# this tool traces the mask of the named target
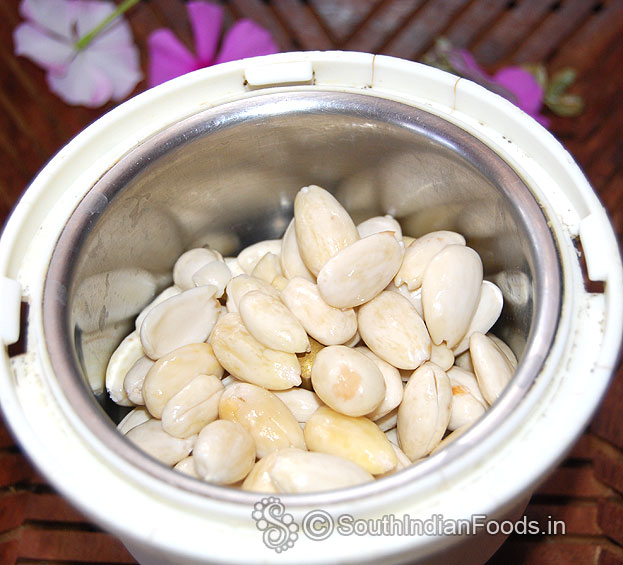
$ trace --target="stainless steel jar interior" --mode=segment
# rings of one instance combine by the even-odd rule
[[[72,214],[58,242],[47,276],[43,306],[46,343],[58,379],[79,416],[102,443],[148,472],[168,482],[212,497],[249,503],[249,494],[203,483],[165,468],[129,444],[113,427],[125,411],[113,405],[102,392],[96,399],[88,383],[101,382],[109,355],[133,327],[133,319],[155,292],[170,284],[169,274],[176,257],[192,246],[212,244],[228,255],[257,240],[280,237],[292,215],[293,197],[301,186],[315,183],[333,192],[357,221],[378,214],[393,214],[401,223],[406,234],[416,236],[438,228],[460,231],[483,258],[486,277],[498,284],[505,294],[505,308],[495,329],[523,360],[510,388],[470,433],[474,442],[494,428],[521,399],[539,371],[556,330],[561,292],[558,257],[546,218],[528,188],[504,160],[471,135],[440,118],[407,105],[366,95],[309,90],[257,96],[209,109],[161,131],[123,157],[94,186]],[[375,484],[313,496],[322,504],[399,486],[463,453],[453,445],[439,455]]]

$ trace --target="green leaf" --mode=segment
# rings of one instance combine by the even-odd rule
[[[544,65],[540,63],[528,63],[520,66],[532,75],[544,92],[546,90],[548,81],[547,71]]]
[[[577,74],[575,70],[571,68],[564,68],[553,75],[550,80],[546,92],[546,96],[549,97],[555,98],[561,95],[572,85],[576,78]]]
[[[548,108],[558,116],[567,117],[575,117],[581,114],[584,109],[584,103],[581,96],[573,94],[564,94],[561,96],[557,97],[553,100],[546,100],[545,102]]]

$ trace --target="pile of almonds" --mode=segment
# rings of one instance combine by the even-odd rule
[[[389,475],[438,450],[466,430],[493,404],[513,375],[517,360],[506,344],[488,332],[502,312],[502,291],[484,278],[481,259],[460,234],[448,231],[433,232],[416,239],[403,235],[399,223],[389,215],[371,218],[356,226],[346,210],[328,191],[314,185],[302,188],[295,198],[293,218],[282,239],[257,242],[230,258],[208,248],[194,248],[179,257],[173,269],[173,283],[136,317],[136,330],[126,337],[111,357],[105,378],[109,395],[118,405],[135,407],[118,426],[121,433],[150,455],[179,471],[210,482],[263,492],[294,493],[342,488]]]

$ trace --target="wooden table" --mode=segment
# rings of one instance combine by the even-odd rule
[[[578,161],[608,210],[617,233],[623,233],[623,95],[623,0],[426,0],[232,0],[226,3],[226,25],[242,17],[250,17],[270,30],[282,50],[342,49],[382,53],[418,61],[431,47],[436,36],[445,35],[457,45],[467,47],[490,72],[507,64],[543,61],[550,73],[571,65],[579,75],[572,91],[585,97],[586,111],[578,118],[551,117],[551,130]],[[567,458],[540,487],[527,508],[527,517],[543,521],[548,515],[566,522],[567,534],[541,537],[511,536],[491,562],[496,563],[623,563],[623,373],[619,370],[598,412]],[[0,2],[0,47],[2,88],[0,92],[0,219],[2,223],[33,176],[60,147],[113,105],[96,110],[68,106],[48,91],[42,71],[26,59],[13,56],[12,31],[20,21],[16,0]],[[133,560],[118,541],[91,524],[51,489],[30,465],[4,428],[0,425],[0,563],[28,562],[129,563]],[[187,45],[193,45],[182,0],[151,0],[135,7],[128,15],[146,69],[146,36],[157,27],[170,26]],[[135,92],[146,89],[143,81]]]

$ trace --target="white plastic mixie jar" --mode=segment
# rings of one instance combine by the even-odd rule
[[[622,335],[623,294],[621,262],[616,239],[602,206],[572,158],[546,130],[505,100],[468,81],[416,63],[356,52],[284,53],[224,64],[186,75],[135,97],[96,121],[58,153],[32,183],[5,227],[0,246],[0,334],[3,344],[0,372],[0,403],[7,422],[26,453],[54,487],[95,522],[118,536],[143,563],[353,562],[484,561],[500,543],[504,535],[451,535],[453,520],[519,518],[529,494],[574,444],[602,398],[614,369]],[[176,256],[192,245],[212,244],[227,254],[260,239],[280,237],[292,213],[293,197],[301,186],[314,183],[331,190],[357,220],[376,214],[393,214],[412,237],[438,228],[460,231],[483,258],[485,274],[504,291],[505,307],[496,329],[520,358],[520,366],[504,394],[475,426],[444,450],[403,471],[371,484],[333,492],[280,496],[280,503],[299,528],[292,547],[278,553],[266,543],[251,513],[264,496],[204,483],[166,468],[131,445],[114,428],[122,413],[106,399],[102,380],[108,358],[157,288],[164,287]],[[397,526],[392,535],[346,535],[336,527],[345,514],[361,520],[403,520],[432,525],[423,535],[406,535]],[[589,280],[603,282],[603,292],[588,292],[577,250],[581,243]],[[17,341],[25,332],[25,349],[9,358],[6,346]],[[26,319],[20,320],[20,303],[28,304]],[[334,530],[321,529],[333,520]]]

